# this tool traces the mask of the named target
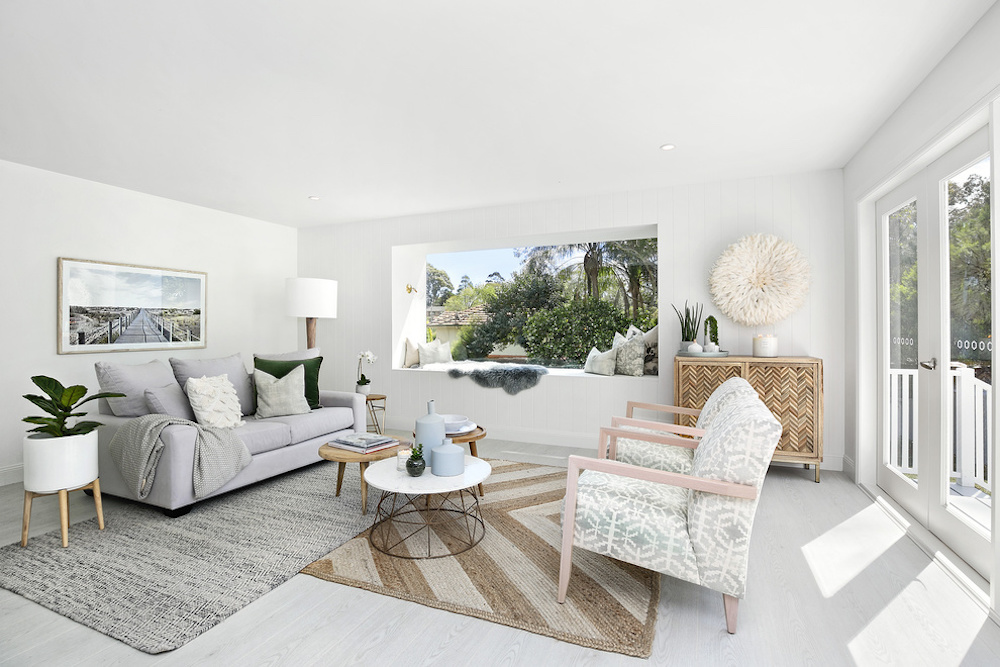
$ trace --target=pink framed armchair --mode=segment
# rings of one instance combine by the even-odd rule
[[[723,593],[727,631],[735,632],[739,599],[744,597],[752,524],[766,471],[781,434],[781,425],[744,380],[737,379],[739,385],[711,416],[707,429],[692,433],[676,432],[677,426],[650,421],[642,425],[621,420],[614,427],[601,429],[598,459],[570,456],[564,512],[558,602],[565,602],[572,569],[572,551],[575,546],[689,581]],[[639,443],[651,465],[639,465],[621,459],[636,459],[637,450],[627,453]],[[689,468],[685,472],[679,451],[691,452]],[[657,459],[654,454],[657,450],[670,453]]]

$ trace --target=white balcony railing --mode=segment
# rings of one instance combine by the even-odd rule
[[[964,487],[976,487],[991,492],[992,465],[991,456],[992,415],[991,410],[991,385],[975,378],[974,370],[958,364],[949,370],[951,391],[949,404],[950,420],[950,471],[957,484]],[[889,463],[904,474],[916,475],[918,466],[918,452],[916,432],[917,416],[914,409],[918,402],[918,375],[915,369],[891,369],[889,379],[890,398],[889,449]]]

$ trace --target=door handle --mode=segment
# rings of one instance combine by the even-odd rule
[[[923,361],[919,362],[920,367],[929,370],[935,370],[937,366],[937,358],[933,358],[929,361]]]

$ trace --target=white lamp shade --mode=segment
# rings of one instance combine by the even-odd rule
[[[287,278],[286,283],[286,311],[289,316],[312,318],[337,318],[337,306],[338,284],[336,280],[308,278]]]

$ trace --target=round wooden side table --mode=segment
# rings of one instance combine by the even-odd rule
[[[367,483],[365,477],[365,472],[369,463],[396,456],[399,451],[411,447],[411,442],[401,440],[399,445],[366,454],[359,453],[325,444],[320,447],[318,453],[322,459],[339,463],[336,490],[336,497],[340,496],[345,469],[348,463],[356,463],[360,464],[361,482],[362,515],[367,514]]]

